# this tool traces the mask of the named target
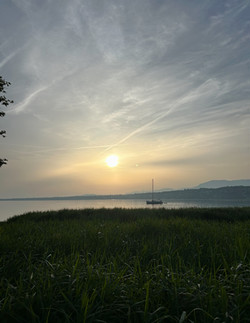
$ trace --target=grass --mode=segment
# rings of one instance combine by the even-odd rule
[[[157,209],[99,209],[69,210],[29,213],[9,219],[6,223],[0,223],[0,322],[7,322],[237,322],[249,322],[250,312],[250,265],[249,261],[250,231],[250,208],[219,208],[217,209],[181,209],[177,210]]]

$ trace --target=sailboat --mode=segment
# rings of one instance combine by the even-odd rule
[[[152,179],[152,200],[148,200],[147,199],[146,204],[153,204],[151,205],[158,204],[163,204],[163,201],[159,200],[154,200],[154,179]]]

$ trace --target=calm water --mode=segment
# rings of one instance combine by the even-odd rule
[[[128,199],[124,200],[112,199],[106,200],[65,200],[55,201],[57,200],[49,201],[46,200],[42,201],[0,201],[0,221],[4,221],[11,217],[32,211],[38,211],[57,210],[66,208],[71,209],[94,208],[113,208],[117,207],[122,208],[150,208],[154,207],[175,208],[203,207],[223,207],[228,206],[232,207],[239,206],[250,206],[250,202],[242,202],[230,200],[218,201],[194,201],[182,202],[178,201],[173,202],[169,201],[161,205],[154,206],[150,205],[146,205],[145,200],[138,200]]]

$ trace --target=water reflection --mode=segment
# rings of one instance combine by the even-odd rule
[[[110,199],[104,200],[61,200],[25,201],[0,201],[0,221],[3,221],[15,215],[19,215],[27,212],[34,211],[38,211],[57,210],[66,208],[70,209],[93,208],[139,208],[160,208],[164,207],[169,209],[174,208],[207,207],[233,207],[250,206],[250,201],[224,200],[211,200],[183,201],[162,201],[165,203],[161,205],[147,205],[145,200],[129,199]]]

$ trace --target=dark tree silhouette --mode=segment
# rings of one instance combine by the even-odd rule
[[[9,104],[13,103],[13,100],[10,100],[6,98],[4,94],[6,93],[5,88],[9,86],[12,83],[5,81],[0,75],[0,104],[5,106],[6,108]],[[0,167],[5,164],[7,164],[7,159],[1,159],[0,157]],[[6,131],[4,130],[0,130],[0,136],[5,137],[6,133]],[[0,117],[4,117],[5,113],[2,111],[0,111]]]

